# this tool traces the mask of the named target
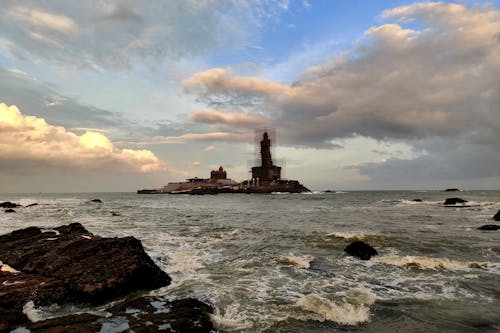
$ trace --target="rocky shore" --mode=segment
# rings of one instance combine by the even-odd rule
[[[158,267],[145,252],[140,241],[134,237],[110,238],[95,236],[77,222],[52,229],[29,227],[0,236],[0,332],[7,332],[22,327],[32,332],[65,332],[70,331],[87,332],[132,330],[136,332],[209,332],[214,330],[209,315],[213,310],[210,305],[194,299],[171,300],[166,298],[141,296],[139,292],[152,290],[169,285],[171,281],[170,277]],[[38,318],[36,307],[42,306],[71,304],[100,305],[125,298],[125,300],[114,304],[106,309],[105,316],[81,313],[50,319]]]

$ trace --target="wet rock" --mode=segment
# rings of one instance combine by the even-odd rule
[[[477,228],[479,230],[487,230],[489,231],[500,230],[500,225],[494,225],[488,224]]]
[[[4,202],[0,203],[0,208],[16,208],[21,206],[21,205],[7,201],[8,202]]]
[[[111,212],[112,216],[122,216],[120,214],[115,212]]]
[[[345,248],[344,250],[348,255],[356,257],[362,260],[368,260],[373,256],[378,254],[378,252],[372,247],[368,244],[362,241],[354,241]]]
[[[493,217],[494,220],[496,221],[500,221],[500,209]]]
[[[43,229],[31,227],[0,236],[0,260],[20,273],[0,272],[0,315],[6,310],[22,313],[22,306],[31,300],[37,305],[73,303],[84,303],[99,304],[141,290],[151,290],[170,284],[170,277],[159,269],[145,252],[140,241],[133,237],[115,238],[103,238],[92,235],[79,222],[52,229]]]
[[[214,332],[215,330],[209,316],[213,311],[213,307],[193,298],[170,301],[159,297],[140,297],[134,299],[126,300],[106,310],[111,314],[105,318],[90,314],[75,314],[28,324],[26,326],[32,333],[53,332],[97,332],[101,331],[152,332],[190,332],[195,333]],[[124,329],[119,330],[117,326]]]
[[[5,213],[15,213],[17,212],[13,209],[9,209],[5,210]]]
[[[454,205],[463,203],[467,203],[469,201],[459,198],[447,198],[444,203],[444,205]]]
[[[102,203],[102,200],[100,199],[93,199],[88,202],[92,203]]]
[[[444,190],[446,191],[444,192],[450,192],[461,191],[457,188],[449,188]]]
[[[410,201],[417,202],[422,202],[422,199],[413,199]]]
[[[25,206],[26,207],[31,207],[36,206],[39,204],[37,203],[33,203]]]

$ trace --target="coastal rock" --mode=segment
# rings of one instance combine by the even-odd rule
[[[413,199],[410,201],[417,202],[422,202],[422,199]]]
[[[500,225],[494,225],[488,224],[477,228],[479,230],[487,230],[489,231],[500,230]]]
[[[31,207],[36,206],[39,204],[37,203],[33,203],[25,206],[26,207]]]
[[[102,203],[102,200],[100,199],[93,199],[88,201],[90,202],[88,203]]]
[[[13,209],[9,209],[5,210],[5,213],[15,213],[17,212]]]
[[[171,301],[158,297],[140,297],[134,299],[126,300],[108,309],[110,316],[102,317],[90,314],[75,314],[28,324],[27,327],[32,333],[51,332],[97,332],[102,331],[159,332],[189,332],[195,333],[214,332],[215,330],[209,316],[213,311],[212,307],[196,299],[184,299]],[[118,330],[116,326],[123,327],[123,330]]]
[[[3,264],[0,279],[0,314],[7,310],[22,313],[23,305],[30,301],[37,305],[73,303],[84,303],[99,304],[141,290],[151,290],[168,285],[171,278],[158,268],[144,250],[140,241],[133,237],[115,238],[103,238],[94,236],[78,222],[52,229],[45,229],[30,227],[0,236],[0,259]],[[4,271],[4,265],[8,265],[9,270]],[[7,325],[0,320],[0,325]]]
[[[461,191],[457,188],[449,188],[444,190],[446,191],[444,192],[450,192]]]
[[[500,221],[500,209],[493,217],[494,220],[496,221]]]
[[[5,202],[0,203],[0,208],[16,208],[22,206],[19,204],[13,203],[9,201]]]
[[[378,254],[378,252],[372,247],[368,244],[362,241],[354,241],[345,248],[344,250],[348,255],[356,257],[362,260],[368,260],[373,256]]]
[[[443,204],[446,205],[455,205],[461,203],[466,203],[469,201],[459,198],[447,198]]]

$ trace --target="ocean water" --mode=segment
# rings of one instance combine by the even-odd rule
[[[171,275],[173,281],[171,285],[149,293],[177,298],[192,296],[211,303],[217,309],[212,319],[221,332],[500,332],[500,231],[483,231],[475,229],[484,224],[499,224],[490,219],[500,208],[500,191],[471,191],[459,192],[415,191],[355,192],[257,195],[229,194],[199,196],[177,195],[139,195],[131,193],[59,194],[0,194],[0,201],[13,201],[25,205],[36,202],[38,206],[17,209],[17,214],[0,214],[0,234],[29,226],[52,227],[78,221],[96,235],[111,237],[133,235],[141,240],[148,253],[161,268]],[[361,261],[345,255],[342,250],[352,241],[360,239],[374,246],[380,254],[369,261]],[[31,306],[30,313],[41,319],[79,311],[99,313],[103,309],[70,305],[35,308]],[[471,208],[451,208],[440,205],[448,197],[460,197],[470,201]],[[93,198],[102,198],[103,204],[87,203]],[[421,203],[410,201],[415,198],[422,199]],[[112,211],[121,215],[112,217]]]

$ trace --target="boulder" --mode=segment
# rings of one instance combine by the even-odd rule
[[[410,201],[417,202],[422,202],[422,199],[413,199]]]
[[[37,203],[33,203],[25,206],[26,207],[31,207],[36,206],[39,204]]]
[[[496,221],[500,221],[500,209],[493,217],[494,220]]]
[[[5,210],[5,213],[15,213],[17,212],[13,209],[9,209]]]
[[[50,332],[94,332],[105,331],[156,332],[190,332],[195,333],[214,332],[215,329],[209,315],[214,312],[212,307],[198,300],[190,298],[171,301],[160,297],[140,297],[133,299],[126,300],[108,309],[109,315],[105,317],[101,317],[86,313],[69,315],[28,324],[26,327],[33,333]],[[123,326],[123,330],[116,328]]]
[[[356,257],[362,260],[368,260],[373,256],[378,254],[378,252],[372,247],[368,244],[362,241],[354,241],[345,248],[344,250],[348,255]]]
[[[487,230],[489,231],[500,230],[500,225],[494,225],[488,224],[477,228],[479,230]]]
[[[52,229],[45,229],[30,227],[0,236],[0,261],[14,269],[0,274],[0,314],[7,310],[21,313],[23,305],[30,301],[38,305],[73,303],[81,303],[100,304],[140,290],[151,290],[168,285],[171,277],[159,269],[145,252],[140,241],[133,237],[113,238],[102,238],[91,234],[78,222]]]
[[[0,208],[16,208],[21,206],[21,205],[7,201],[8,202],[4,202],[0,203]]]
[[[88,202],[92,203],[102,203],[102,200],[100,199],[93,199]]]
[[[444,203],[444,205],[454,205],[463,203],[467,203],[469,201],[459,198],[447,198]]]
[[[444,190],[446,191],[444,192],[450,192],[461,191],[457,188],[449,188]]]

